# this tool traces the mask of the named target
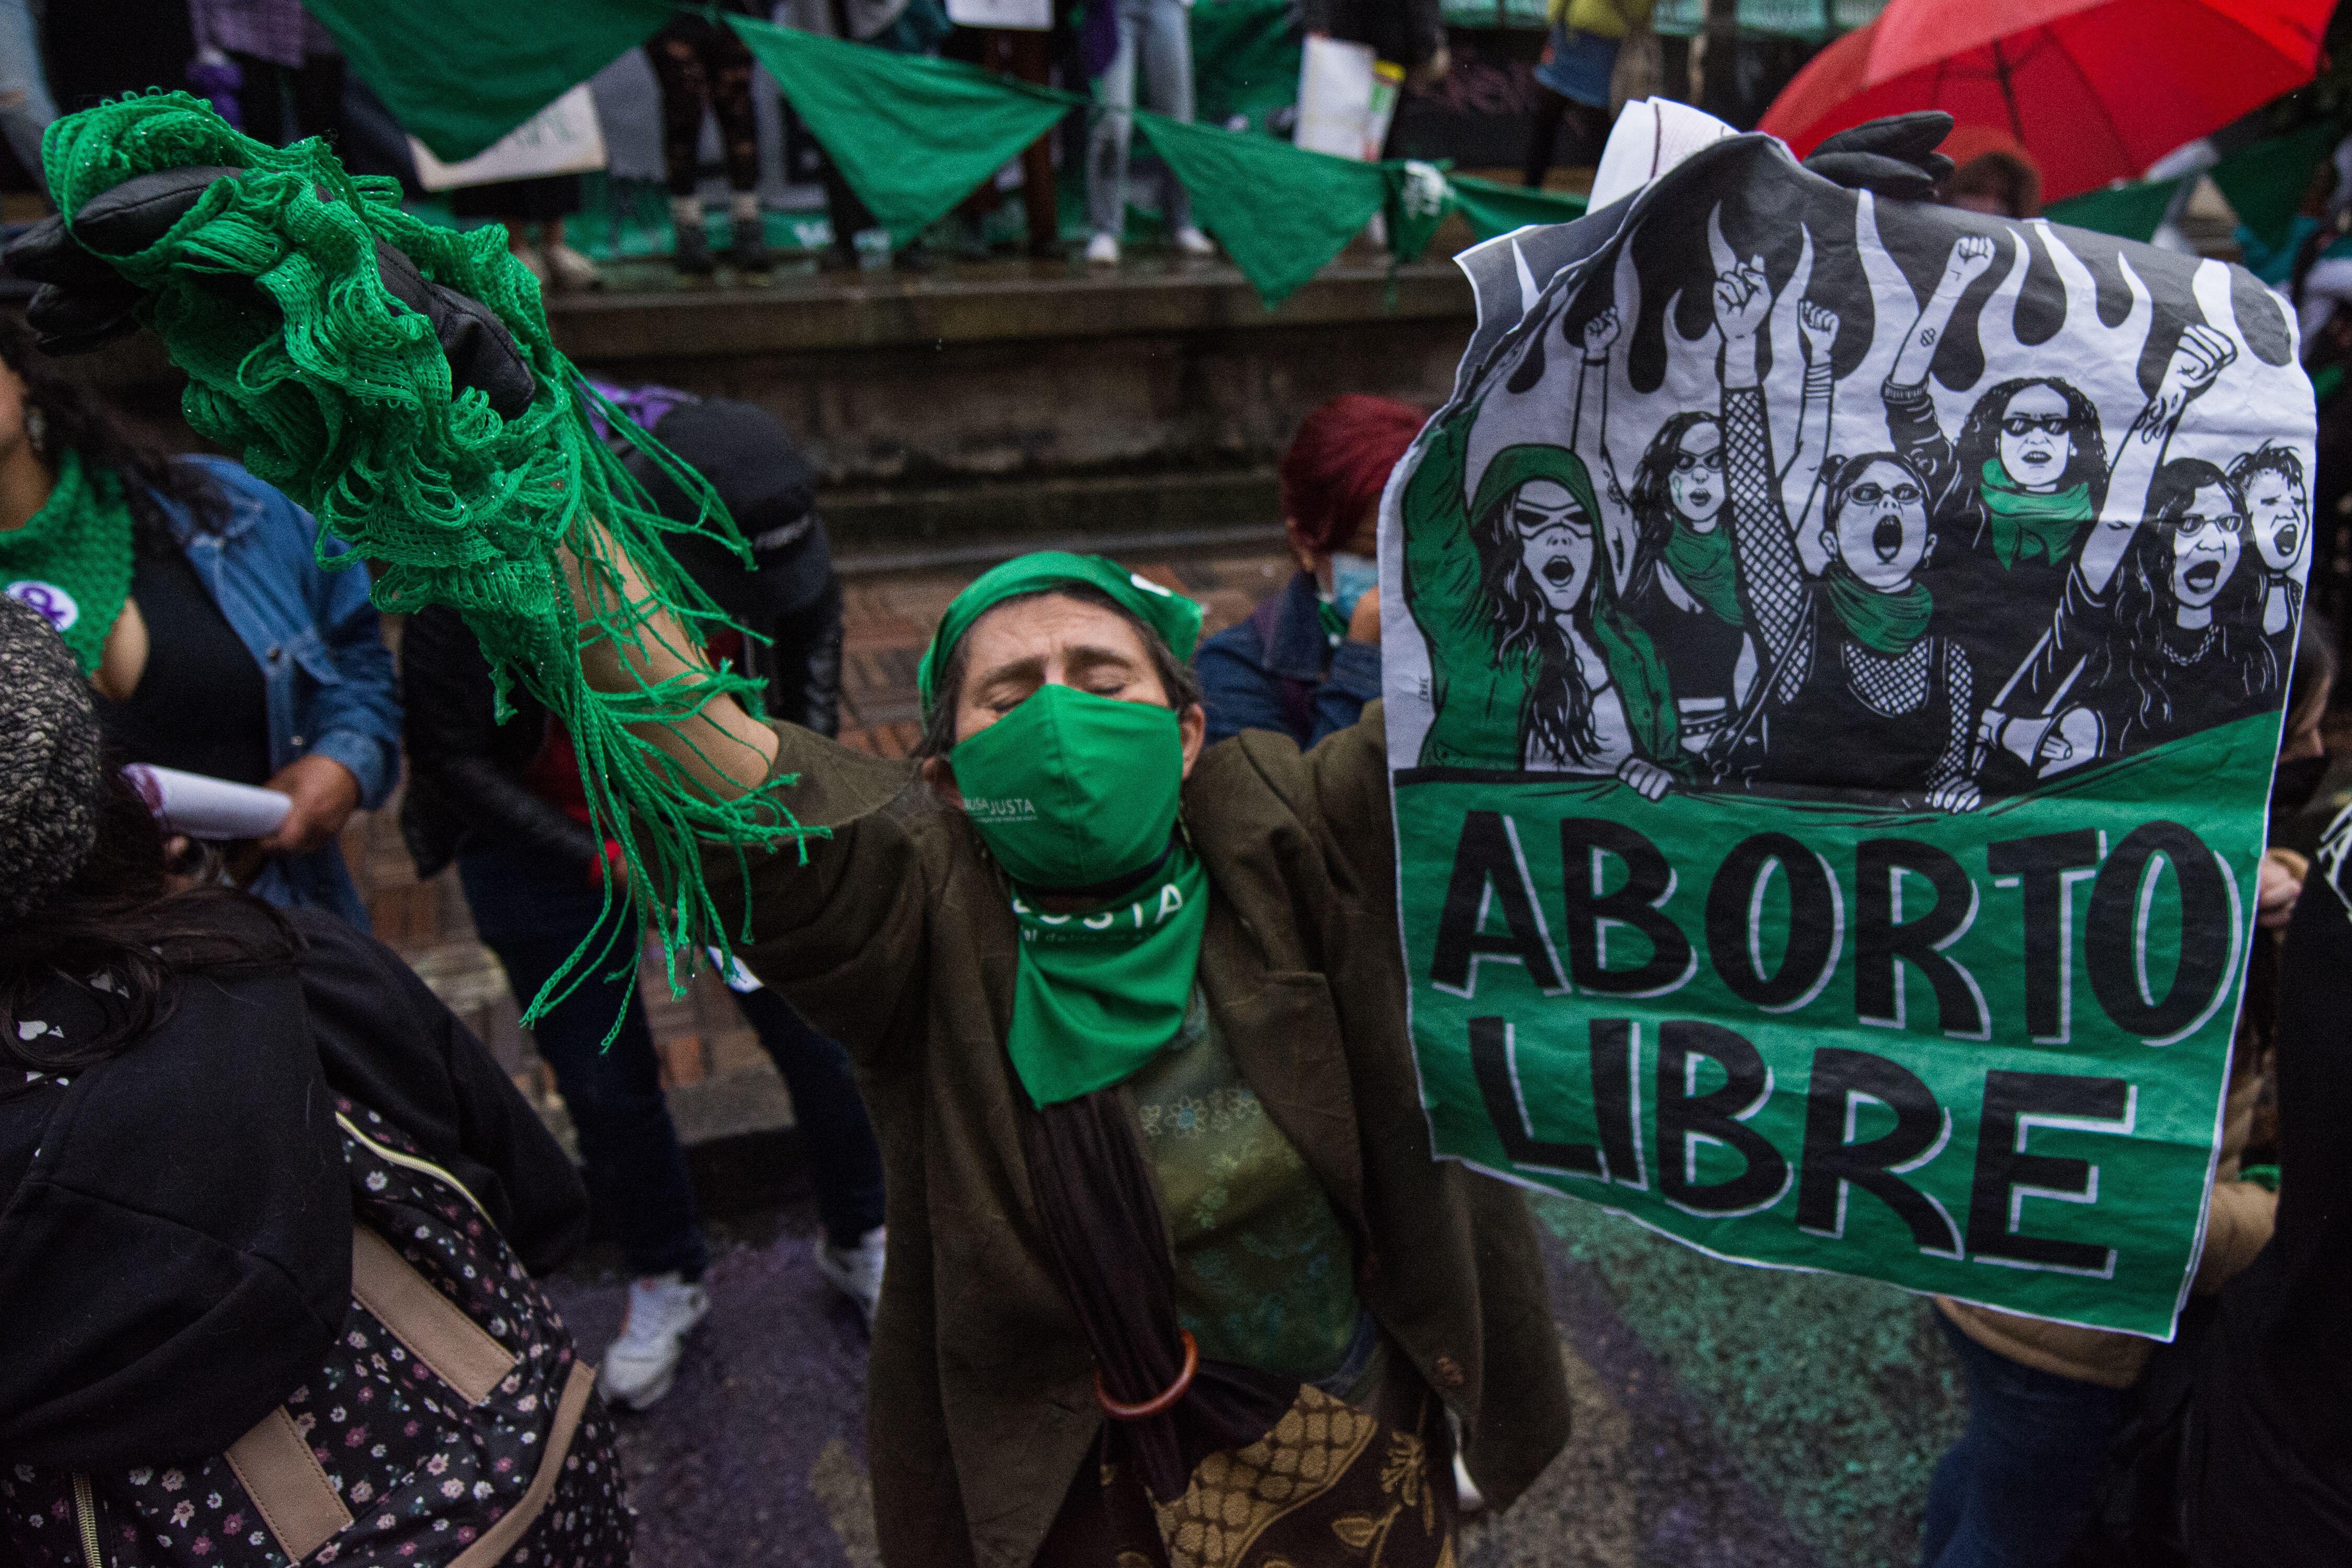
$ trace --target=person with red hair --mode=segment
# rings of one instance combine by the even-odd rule
[[[1380,501],[1390,474],[1423,425],[1424,411],[1393,399],[1349,393],[1331,399],[1307,415],[1279,465],[1280,497],[1289,544],[1300,568],[1283,590],[1264,602],[1249,618],[1204,641],[1196,658],[1212,742],[1255,728],[1291,735],[1303,749],[1357,721],[1364,704],[1380,694],[1377,541]]]

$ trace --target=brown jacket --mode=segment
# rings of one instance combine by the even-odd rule
[[[1937,1305],[1969,1338],[2016,1362],[2063,1376],[2121,1389],[2137,1381],[2155,1342],[2138,1336],[2062,1324],[1938,1297]],[[2276,1197],[2260,1184],[2238,1179],[2241,1155],[2245,1147],[2264,1075],[2247,1070],[2232,1078],[2225,1109],[2220,1161],[2210,1199],[2203,1247],[2192,1284],[2194,1294],[2216,1293],[2249,1264],[2268,1241],[2274,1225]]]
[[[868,1460],[883,1558],[898,1568],[1021,1568],[1032,1559],[1100,1427],[1088,1350],[1044,1257],[1021,1151],[1018,1089],[1005,1050],[1018,940],[1003,882],[963,816],[908,788],[911,770],[782,725],[778,773],[801,775],[782,795],[802,822],[835,827],[802,864],[789,851],[752,864],[751,968],[851,1049],[885,1158],[889,1250],[869,1370]],[[1406,1028],[1382,718],[1376,704],[1359,725],[1302,755],[1289,738],[1252,731],[1205,751],[1182,793],[1183,819],[1214,888],[1199,974],[1241,1071],[1357,1235],[1359,1296],[1463,1425],[1469,1471],[1496,1506],[1517,1496],[1566,1442],[1567,1391],[1535,1233],[1516,1192],[1452,1163],[1433,1163]],[[740,914],[742,882],[731,853],[711,856],[709,879],[730,921]]]

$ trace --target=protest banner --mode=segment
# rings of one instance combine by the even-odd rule
[[[1387,718],[1413,1037],[1435,1149],[1499,1175],[1601,1203],[1724,1258],[1861,1275],[2047,1319],[2168,1338],[2199,1251],[2309,544],[2313,406],[2288,312],[2244,270],[2095,234],[1872,197],[1807,173],[1769,137],[1721,141],[1610,210],[1465,252],[1481,316],[1453,394],[1391,479],[1381,519]]]

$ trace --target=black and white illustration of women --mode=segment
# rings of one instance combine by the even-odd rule
[[[1614,776],[1654,798],[1668,787],[1749,788],[1956,812],[2275,706],[2294,643],[2314,527],[2290,326],[2272,298],[2225,266],[2035,225],[2004,225],[1838,191],[1771,166],[1788,191],[1658,204],[1542,288],[1522,270],[1522,312],[1433,427],[1402,490],[1406,598],[1430,652],[1430,727],[1417,740],[1421,764]]]

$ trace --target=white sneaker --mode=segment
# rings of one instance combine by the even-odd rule
[[[1174,245],[1181,253],[1191,257],[1204,258],[1215,256],[1217,248],[1212,238],[1197,226],[1189,224],[1177,229],[1172,236]]]
[[[1088,242],[1085,254],[1086,262],[1090,266],[1117,267],[1120,259],[1120,245],[1117,237],[1108,233],[1096,233]]]
[[[887,1232],[879,1226],[865,1235],[855,1247],[840,1247],[820,1237],[815,1250],[817,1267],[826,1280],[857,1304],[870,1333],[878,1308],[884,1267]]]
[[[559,244],[545,247],[545,260],[548,270],[556,287],[561,289],[594,289],[602,287],[603,279],[598,268],[588,257],[567,244]]]
[[[599,1384],[605,1400],[640,1411],[650,1407],[670,1390],[688,1333],[704,1319],[709,1309],[709,1293],[698,1284],[686,1284],[676,1272],[632,1281],[623,1331],[606,1350]]]

